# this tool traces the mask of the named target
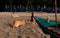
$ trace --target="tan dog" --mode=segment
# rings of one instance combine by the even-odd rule
[[[20,26],[24,26],[26,24],[25,20],[16,20],[14,21],[13,21],[12,25],[14,30],[15,26],[16,28]]]

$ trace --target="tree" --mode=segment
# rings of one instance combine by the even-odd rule
[[[11,13],[12,11],[12,4],[13,0],[9,0],[11,9]]]
[[[26,10],[29,10],[27,7],[32,4],[33,0],[26,0],[27,5],[26,6]]]

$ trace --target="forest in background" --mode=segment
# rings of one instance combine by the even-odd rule
[[[26,5],[30,6],[31,5],[35,7],[38,5],[42,6],[41,7],[45,5],[48,7],[48,6],[53,7],[55,6],[54,2],[55,4],[55,0],[1,0],[0,3],[0,11],[3,11],[6,4],[10,5],[11,3],[12,7],[14,5],[19,5],[28,6]],[[57,6],[60,7],[60,0],[57,0]]]

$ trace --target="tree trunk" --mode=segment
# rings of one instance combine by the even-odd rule
[[[57,0],[55,0],[55,17],[56,23],[56,27],[58,27],[57,22]]]

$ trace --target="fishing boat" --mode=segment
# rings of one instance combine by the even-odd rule
[[[59,32],[60,32],[60,28],[56,28],[56,21],[53,20],[50,20],[48,23],[47,19],[45,19],[35,16],[34,18],[35,19],[40,28],[41,28],[45,34],[50,34],[51,35],[51,38],[60,38],[60,33]],[[58,22],[58,25],[60,25],[60,22]],[[59,27],[60,27],[60,26]]]
[[[34,18],[39,26],[45,34],[50,34],[51,36],[51,38],[60,38],[60,22],[57,21],[57,4],[56,0],[55,1],[55,20],[49,20],[49,23],[47,19],[41,18],[36,16],[35,17],[33,12],[32,15],[34,15],[30,17]],[[31,20],[33,21],[32,18]]]

